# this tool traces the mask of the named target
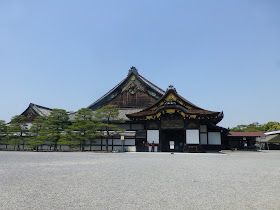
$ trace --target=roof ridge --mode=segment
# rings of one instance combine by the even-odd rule
[[[138,74],[138,75],[142,81],[151,86],[154,86],[152,87],[161,91],[158,91],[159,93],[164,94],[165,92],[165,91],[154,84],[142,76],[143,75]]]
[[[39,105],[32,103],[30,103],[31,107],[33,104],[33,106],[37,106],[37,107],[49,110],[53,110],[53,109]]]
[[[111,93],[125,81],[129,75],[119,83],[113,88],[109,91],[96,101],[91,104],[86,108],[88,108],[96,104],[102,100],[107,96],[111,94],[109,93]]]

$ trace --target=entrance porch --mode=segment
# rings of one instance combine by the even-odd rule
[[[165,129],[160,131],[160,140],[159,144],[160,146],[160,150],[163,152],[183,152],[184,144],[186,143],[185,130],[182,129],[178,130]]]

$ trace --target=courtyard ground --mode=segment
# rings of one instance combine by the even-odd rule
[[[36,152],[14,152],[0,151],[0,209],[140,209],[280,209],[280,151],[246,152],[235,152],[196,154],[174,153],[104,153]]]

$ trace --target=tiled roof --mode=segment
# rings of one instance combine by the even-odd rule
[[[280,143],[280,135],[275,135],[275,137],[274,137],[267,141],[270,143]]]
[[[24,115],[25,115],[26,112],[31,109],[33,113],[34,113],[38,116],[49,116],[51,113],[53,109],[42,106],[36,104],[30,103],[30,104],[26,110],[21,114]],[[67,113],[69,117],[70,121],[74,119],[75,117],[75,113],[77,112],[69,111]]]
[[[141,111],[143,109],[139,108],[130,108],[132,109],[128,108],[123,108],[119,110],[119,117],[120,119],[129,120],[129,118],[125,115],[130,114]]]
[[[143,109],[139,108],[120,108],[119,111],[118,119],[122,119],[126,121],[129,120],[131,120],[125,115],[130,114],[141,111]],[[97,111],[93,111],[94,115],[96,112]]]
[[[76,112],[67,112],[67,113],[69,117],[70,122],[71,121],[75,119],[75,116]]]
[[[34,104],[31,103],[30,106],[39,116],[49,116],[52,110],[52,109],[38,105]]]
[[[228,136],[244,137],[255,137],[264,136],[266,135],[262,132],[229,132]]]
[[[150,116],[155,115],[160,112],[163,112],[168,109],[173,109],[178,110],[190,115],[198,115],[198,117],[202,117],[202,119],[206,118],[210,119],[210,118],[214,119],[218,123],[223,117],[223,113],[221,112],[217,112],[206,110],[203,109],[193,104],[178,94],[176,90],[173,86],[169,86],[169,87],[163,96],[156,103],[145,109],[139,112],[127,115],[130,119],[136,118],[140,119],[141,118],[145,118],[146,116]],[[164,101],[169,94],[173,94],[180,99],[176,99],[179,101],[181,100],[184,104],[184,106],[174,101],[171,101],[170,104]],[[190,106],[193,107],[190,109],[185,107]],[[165,105],[161,105],[162,102],[165,102]],[[156,110],[152,109],[153,107],[157,107]]]
[[[280,134],[280,130],[275,130],[273,131],[269,131],[265,132],[265,135],[271,135],[276,134]]]
[[[124,83],[127,78],[126,78],[123,80],[108,92],[96,101],[87,107],[88,108],[92,107],[97,104],[110,95],[112,94],[110,93],[112,93],[123,83]]]
[[[160,88],[149,81],[139,74],[137,69],[135,67],[131,67],[128,74],[126,78],[124,79],[118,84],[108,92],[96,101],[87,107],[87,108],[91,108],[95,106],[100,103],[102,103],[102,101],[106,101],[107,96],[108,97],[121,86],[123,85],[132,74],[136,76],[135,77],[141,81],[150,88],[154,91],[158,93],[160,96],[164,94],[165,92]],[[100,107],[96,107],[98,108]]]
[[[139,78],[152,89],[157,91],[159,93],[163,95],[165,92],[165,91],[160,88],[149,81],[145,78],[139,74],[138,73]]]
[[[30,103],[29,107],[21,114],[23,114],[28,110],[31,108],[38,116],[48,116],[52,113],[51,112],[53,109],[45,107],[31,103]],[[129,120],[129,118],[127,118],[126,114],[130,114],[141,111],[143,109],[139,108],[122,108],[119,110],[119,114],[118,119]],[[76,112],[70,111],[68,112],[67,113],[71,122],[73,119],[74,121]],[[94,114],[97,111],[93,111]]]

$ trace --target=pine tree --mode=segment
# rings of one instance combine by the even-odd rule
[[[98,123],[99,121],[99,126],[106,132],[101,134],[106,138],[106,151],[108,151],[108,140],[110,136],[111,136],[109,131],[115,131],[114,134],[119,134],[120,132],[124,132],[124,130],[118,129],[116,123],[120,123],[123,122],[123,119],[119,119],[119,108],[115,105],[106,105],[108,106],[104,106],[97,110],[94,116]]]
[[[9,144],[14,146],[14,149],[17,145],[18,150],[21,143],[23,146],[23,150],[25,145],[26,140],[28,137],[28,129],[25,116],[21,115],[17,115],[12,118],[7,130],[8,130],[9,139],[8,142]]]
[[[37,151],[39,146],[43,146],[41,145],[45,144],[44,138],[40,135],[40,131],[42,130],[44,123],[46,119],[46,117],[42,116],[37,116],[34,120],[32,124],[32,126],[29,131],[30,132],[30,136],[28,142],[29,147],[32,148]]]
[[[91,109],[83,108],[79,110],[78,110],[75,115],[75,119],[70,123],[72,123],[68,130],[68,135],[65,136],[66,139],[62,139],[65,141],[66,140],[72,139],[72,145],[77,145],[77,141],[81,151],[84,151],[85,145],[86,147],[86,142],[90,141],[90,148],[92,144],[92,143],[97,136],[101,134],[97,132],[98,128],[98,124],[93,122],[93,113]]]
[[[0,145],[2,144],[6,144],[6,150],[7,148],[7,136],[8,138],[7,131],[7,126],[5,121],[1,120],[0,121]]]
[[[50,148],[51,150],[52,146],[53,146],[56,151],[57,149],[58,142],[64,134],[65,131],[69,125],[69,117],[66,111],[62,109],[53,109],[49,116],[48,115],[47,120],[44,121],[42,129],[39,132],[40,138],[45,141],[47,142],[48,140]]]

